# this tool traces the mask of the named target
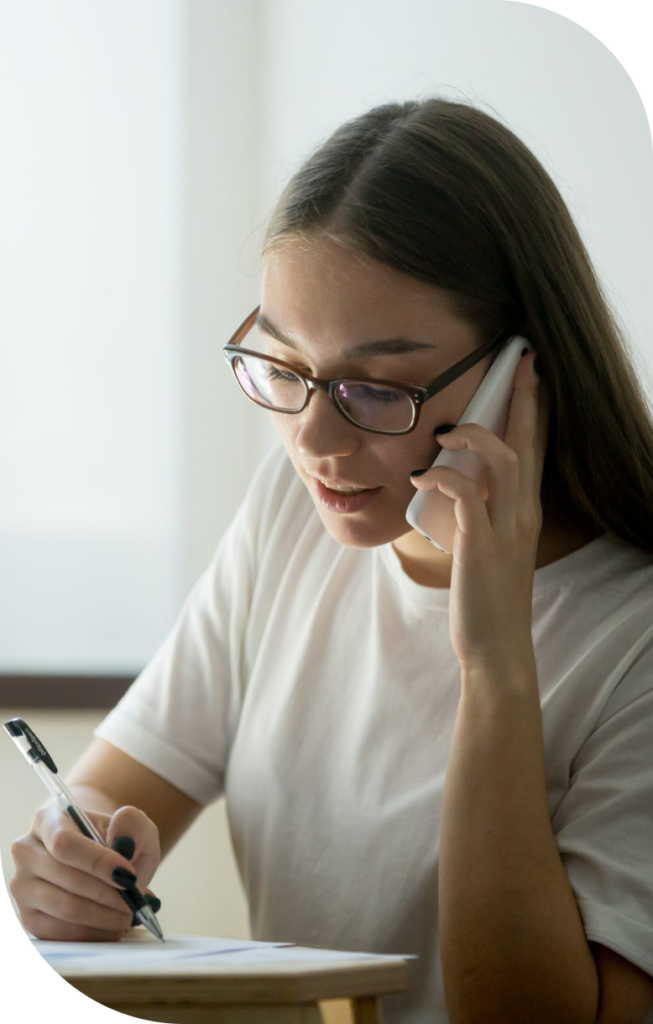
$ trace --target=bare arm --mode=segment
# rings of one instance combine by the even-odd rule
[[[461,671],[461,697],[447,770],[441,830],[439,875],[440,932],[444,986],[452,1024],[486,1021],[594,1023],[599,1003],[600,981],[578,908],[553,835],[548,811],[542,723],[534,655],[529,664]]]
[[[155,773],[104,739],[96,737],[65,778],[67,784],[79,799],[83,809],[111,814],[124,805],[135,806],[145,813],[158,828],[162,859],[166,856],[203,810],[203,806]]]

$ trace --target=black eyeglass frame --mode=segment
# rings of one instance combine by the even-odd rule
[[[457,379],[516,332],[505,329],[495,338],[486,343],[423,386],[379,379],[342,378],[330,380],[319,378],[303,373],[290,363],[254,350],[241,348],[240,339],[251,328],[260,309],[259,304],[244,320],[223,348],[223,353],[233,372],[239,386],[248,399],[263,408],[289,415],[298,414],[306,408],[312,391],[322,390],[326,392],[336,408],[353,425],[366,431],[395,436],[406,434],[416,429],[422,405]],[[342,409],[335,398],[336,387],[344,383],[358,383],[389,386],[405,392],[413,403],[413,421],[407,429],[402,431],[384,431],[357,423]],[[306,399],[299,410],[281,410],[252,398],[243,387],[236,372],[235,359],[240,354],[251,355],[284,367],[302,380],[306,390]]]

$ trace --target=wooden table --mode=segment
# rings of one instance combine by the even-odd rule
[[[177,964],[166,965],[165,973],[147,973],[140,969],[89,973],[64,966],[57,972],[83,994],[108,1007],[140,1019],[179,1024],[382,1024],[381,998],[384,994],[402,991],[407,987],[408,964],[404,959],[343,961],[322,965],[293,961],[291,953],[301,947],[293,947],[286,962],[267,965],[216,963],[191,969]]]

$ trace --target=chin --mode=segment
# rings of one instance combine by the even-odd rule
[[[372,548],[386,544],[402,536],[411,530],[404,516],[402,525],[400,516],[399,525],[393,527],[391,523],[360,519],[356,521],[355,516],[350,516],[334,513],[316,506],[324,527],[333,539],[341,545],[362,548]]]

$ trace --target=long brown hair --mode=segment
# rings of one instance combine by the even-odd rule
[[[537,350],[550,400],[549,436],[541,492],[543,516],[595,532],[610,531],[629,544],[653,554],[653,419],[623,331],[603,292],[580,234],[556,185],[535,156],[509,128],[474,105],[436,97],[378,106],[338,127],[305,161],[286,184],[267,225],[262,257],[288,243],[327,240],[446,290],[455,313],[477,328],[483,342],[507,329],[527,337]]]

